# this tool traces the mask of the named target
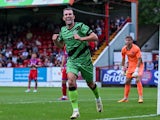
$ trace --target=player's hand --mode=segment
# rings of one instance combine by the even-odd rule
[[[125,76],[125,69],[123,65],[121,69],[120,75]]]
[[[137,67],[132,75],[132,77],[138,77],[138,74],[139,68]]]
[[[74,39],[79,40],[81,40],[81,37],[77,34],[72,35],[74,36]]]
[[[60,34],[53,34],[52,39],[54,41],[56,41],[59,35]]]
[[[125,76],[125,71],[123,70],[121,70],[120,74],[122,75],[120,76]]]

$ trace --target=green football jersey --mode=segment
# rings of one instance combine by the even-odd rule
[[[86,25],[82,23],[78,22],[76,22],[74,26],[70,29],[67,28],[67,26],[65,26],[61,28],[61,32],[60,32],[58,40],[64,42],[66,46],[66,50],[68,54],[68,59],[69,61],[73,61],[75,63],[87,64],[87,63],[89,64],[91,60],[91,56],[88,44],[88,41],[82,41],[74,39],[74,34],[78,34],[80,37],[84,37],[87,36],[92,33],[92,30]]]

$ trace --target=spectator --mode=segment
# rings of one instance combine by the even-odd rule
[[[18,55],[17,62],[19,64],[23,64],[23,56],[22,55]]]
[[[26,39],[28,40],[32,39],[33,35],[31,31],[27,31],[29,32],[26,34]]]
[[[116,22],[115,23],[117,30],[119,28],[120,24],[120,20],[117,16],[115,19]]]
[[[150,71],[154,69],[154,65],[152,61],[150,61],[146,63],[146,70]]]
[[[51,54],[51,58],[53,62],[56,58],[57,53],[58,55],[57,46],[56,48],[54,45],[53,50]]]
[[[100,26],[103,31],[105,27],[105,23],[103,19],[101,19],[100,22]]]
[[[44,67],[52,67],[53,65],[53,64],[50,59],[46,57],[44,61]]]
[[[20,68],[24,68],[25,67],[22,63],[18,63],[16,67]]]
[[[24,44],[19,38],[17,44],[17,49],[20,50],[22,50],[24,46]]]
[[[38,37],[35,41],[36,46],[41,46],[43,44],[39,41],[41,40],[41,36],[38,36]]]
[[[1,67],[2,69],[3,65],[0,61],[0,69]]]
[[[116,25],[114,25],[116,24],[111,22],[110,25],[110,34],[113,34],[117,29]]]
[[[3,45],[1,52],[4,56],[7,48],[7,46],[6,45]]]
[[[96,30],[96,34],[99,36],[103,35],[102,34],[102,30],[100,26],[98,25],[97,24]]]
[[[131,22],[131,18],[128,16],[127,15],[126,22]]]
[[[22,53],[23,58],[26,59],[27,59],[29,53],[28,52],[26,48],[25,48]]]
[[[33,42],[32,46],[32,50],[34,53],[38,53],[38,48]]]
[[[17,64],[17,55],[13,55],[12,58],[12,62],[15,64]]]
[[[120,21],[120,25],[123,25],[125,22],[125,20],[123,16],[121,16]]]
[[[8,59],[11,55],[12,57],[12,51],[11,50],[7,48],[5,54],[5,55]]]
[[[96,33],[95,26],[93,25],[91,25],[91,29],[94,30],[92,31]]]
[[[5,60],[5,56],[4,55],[0,53],[0,63],[4,64],[3,65],[4,67]]]
[[[8,59],[7,61],[7,65],[5,65],[9,68],[10,67],[14,67],[14,65],[12,61],[10,60],[12,59]]]
[[[156,57],[154,61],[153,62],[155,71],[156,70],[158,70],[158,65],[159,55],[156,55]]]
[[[62,60],[62,58],[63,54],[59,52],[56,56],[56,59],[61,62]]]

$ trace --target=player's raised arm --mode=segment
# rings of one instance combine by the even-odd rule
[[[64,47],[64,45],[63,41],[58,41],[59,34],[53,34],[52,39],[54,43],[57,47],[62,48]]]

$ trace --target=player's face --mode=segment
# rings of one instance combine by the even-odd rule
[[[74,21],[75,17],[72,10],[64,10],[63,13],[63,20],[65,21],[66,25],[70,25],[69,26],[74,24]]]
[[[125,43],[127,46],[132,44],[133,42],[133,40],[129,38],[126,38],[125,41]]]

